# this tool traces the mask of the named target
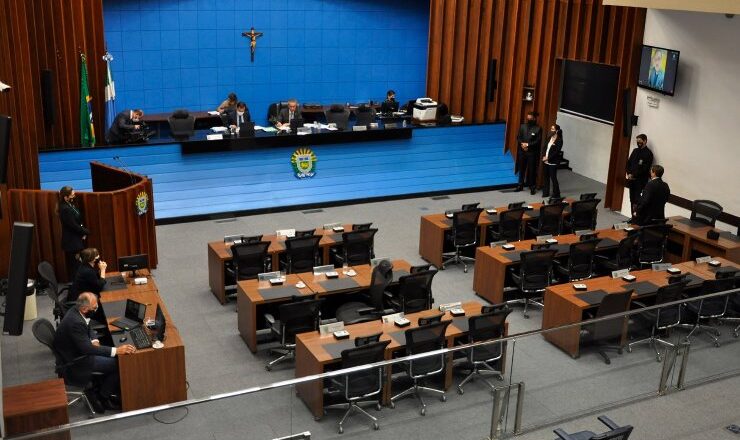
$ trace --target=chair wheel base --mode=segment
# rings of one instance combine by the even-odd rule
[[[460,388],[458,388],[458,394],[462,395],[464,394],[464,390]]]
[[[440,396],[440,401],[442,402],[446,402],[447,399],[445,395],[441,395],[443,396]]]
[[[378,423],[373,423],[373,429],[375,430],[379,430],[380,427]]]
[[[265,367],[266,371],[272,371],[272,367],[268,365],[266,366]]]
[[[427,415],[426,414],[426,412],[425,408],[422,408],[420,411],[420,415],[423,416]]]
[[[338,433],[341,434],[343,433],[343,427],[340,426],[338,429]]]

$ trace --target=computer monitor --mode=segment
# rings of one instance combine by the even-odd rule
[[[251,121],[247,121],[247,122],[242,123],[239,128],[239,137],[254,137],[255,135],[255,123]]]
[[[304,122],[305,121],[301,118],[295,118],[290,121],[290,125],[291,131],[296,132],[298,128],[303,126]]]
[[[166,319],[160,305],[158,303],[155,315],[155,324],[156,326],[155,339],[161,342],[165,341],[166,323]]]
[[[132,271],[134,276],[136,276],[136,271],[142,269],[148,269],[149,265],[148,258],[148,254],[138,254],[129,256],[119,257],[118,262],[118,268],[120,272]]]

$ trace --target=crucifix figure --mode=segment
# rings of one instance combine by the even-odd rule
[[[249,32],[243,32],[241,35],[250,39],[250,44],[251,62],[254,62],[255,52],[256,50],[257,38],[263,36],[263,32],[256,32],[253,26]]]

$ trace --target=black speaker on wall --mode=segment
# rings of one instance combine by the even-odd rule
[[[496,78],[497,66],[497,59],[490,59],[489,64],[488,75],[486,85],[486,101],[493,102],[495,99],[497,84]]]
[[[623,90],[622,112],[623,126],[622,125],[623,136],[628,138],[631,137],[633,122],[631,95],[630,89],[627,88]]]
[[[7,168],[9,152],[9,145],[12,119],[8,116],[4,115],[0,115],[0,184],[7,184]]]
[[[12,231],[10,260],[8,274],[9,274],[7,291],[5,316],[3,330],[4,334],[13,335],[21,335],[23,330],[29,264],[34,225],[30,223],[15,222]]]
[[[41,72],[41,84],[42,104],[44,121],[47,126],[54,124],[55,116],[55,110],[54,87],[53,71],[48,69],[43,69]]]

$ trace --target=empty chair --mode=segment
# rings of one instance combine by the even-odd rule
[[[354,231],[367,230],[371,228],[372,224],[372,222],[368,223],[356,223],[352,225],[352,231]]]
[[[672,226],[663,224],[655,224],[641,227],[637,235],[637,244],[636,257],[639,264],[644,265],[649,265],[655,263],[659,263],[663,261],[668,234]]]
[[[564,280],[569,282],[591,278],[593,274],[594,264],[594,255],[596,247],[601,240],[597,238],[578,242],[570,244],[568,259],[565,265],[555,260],[555,267],[557,272]]]
[[[556,251],[551,249],[543,249],[539,250],[527,251],[520,254],[520,263],[518,272],[514,270],[511,271],[511,275],[523,298],[506,302],[524,304],[524,309],[523,314],[525,318],[529,318],[528,311],[529,304],[542,307],[541,298],[551,281],[552,275],[553,261]]]
[[[172,137],[178,140],[186,139],[194,134],[195,117],[186,110],[181,109],[175,111],[168,119],[169,124]]]
[[[475,203],[464,204],[461,206],[461,210],[464,211],[472,209],[478,208],[479,204],[480,204],[479,202],[475,202]]]
[[[492,390],[496,387],[483,376],[487,374],[493,375],[499,380],[503,380],[501,373],[501,366],[495,368],[493,363],[502,359],[505,349],[501,343],[491,344],[473,347],[466,350],[467,368],[471,370],[470,374],[463,379],[458,386],[458,394],[464,394],[463,385],[479,376]],[[484,314],[468,318],[468,343],[472,343],[490,341],[502,338],[505,333],[505,321],[511,310],[504,308]]]
[[[544,205],[540,207],[539,216],[536,227],[530,225],[529,228],[534,235],[559,235],[562,233],[563,225],[563,213],[565,205],[559,202],[558,204]]]
[[[376,116],[376,111],[372,108],[362,103],[355,111],[356,120],[355,125],[358,126],[367,126],[371,123],[375,122]]]
[[[498,223],[489,226],[488,231],[492,238],[492,241],[506,240],[507,242],[518,241],[522,239],[522,218],[527,208],[521,207],[517,208],[509,209],[500,213]]]
[[[342,321],[347,325],[375,320],[386,314],[393,313],[393,309],[385,310],[384,305],[384,294],[387,287],[393,279],[392,266],[390,262],[386,260],[382,260],[373,270],[371,278],[367,301],[363,302],[355,301],[343,304],[339,306],[336,312],[337,320]]]
[[[584,200],[576,201],[571,204],[571,210],[570,217],[564,221],[568,230],[573,231],[588,229],[592,230],[596,228],[597,218],[598,212],[597,207],[600,202],[600,199],[590,199],[588,200]]]
[[[442,373],[445,369],[447,355],[443,353],[411,360],[403,364],[407,374],[414,381],[412,386],[391,398],[391,408],[395,407],[395,402],[404,397],[414,395],[421,405],[420,414],[425,416],[426,406],[420,391],[426,391],[440,395],[440,401],[446,402],[445,391],[428,387],[423,385],[425,379]],[[405,330],[406,346],[406,355],[413,355],[441,349],[446,346],[446,330],[451,321],[446,321],[415,328]]]
[[[554,432],[560,440],[627,440],[633,431],[633,427],[629,425],[619,426],[606,416],[599,416],[598,420],[605,424],[609,429],[609,431],[598,434],[591,431],[582,431],[571,434],[569,434],[559,428],[554,430]]]
[[[348,122],[350,114],[349,110],[340,104],[334,104],[325,112],[325,116],[328,123],[336,124],[337,128],[341,130],[347,130]]]
[[[75,305],[75,301],[67,301],[66,299],[69,293],[69,285],[60,285],[57,280],[53,266],[48,261],[42,261],[38,266],[39,277],[48,284],[47,294],[54,303],[53,314],[55,321],[58,324],[69,309]]]
[[[287,273],[302,273],[312,271],[313,267],[317,265],[320,260],[319,247],[319,242],[322,236],[309,236],[307,237],[299,237],[287,238],[285,242],[286,250],[285,254],[281,258],[281,265]]]
[[[702,223],[710,226],[714,226],[717,219],[723,211],[722,206],[715,202],[708,200],[695,200],[692,205],[690,220]]]
[[[584,193],[579,195],[579,200],[592,200],[596,198],[597,194],[598,193]]]
[[[373,404],[379,412],[381,408],[382,392],[384,380],[384,367],[380,366],[351,373],[331,379],[331,383],[339,390],[346,402],[341,404],[326,406],[324,410],[335,409],[347,409],[338,423],[338,432],[343,434],[343,424],[352,412],[357,412],[372,420],[374,430],[379,429],[377,418],[365,411],[360,404]],[[341,351],[342,361],[339,369],[344,369],[376,363],[384,360],[385,351],[387,346],[391,341],[374,342]]]
[[[371,228],[371,229],[351,231],[342,233],[342,245],[340,249],[332,248],[332,254],[335,264],[341,265],[346,264],[350,266],[369,264],[373,257],[374,241],[374,236],[379,229]]]
[[[479,236],[478,219],[483,209],[477,208],[473,209],[453,213],[453,226],[451,232],[451,237],[445,237],[445,239],[451,241],[454,248],[453,252],[443,254],[443,259],[442,270],[449,263],[457,264],[462,263],[464,267],[464,272],[467,272],[467,265],[464,261],[476,261],[471,257],[461,255],[461,250],[472,247],[476,247],[479,241]]]
[[[278,317],[277,321],[271,314],[265,314],[265,318],[270,326],[271,334],[277,338],[280,344],[280,348],[271,350],[271,353],[279,353],[279,357],[269,362],[265,367],[270,372],[274,365],[278,363],[294,357],[295,351],[295,339],[297,334],[317,330],[319,320],[321,299],[315,300],[304,300],[296,301],[280,305],[278,309]]]
[[[397,295],[386,293],[389,305],[397,312],[412,313],[430,309],[433,303],[432,288],[432,281],[438,270],[428,270],[430,271],[419,272],[403,276],[399,278],[399,286]]]
[[[251,279],[256,278],[259,273],[269,272],[270,261],[268,254],[268,249],[271,243],[267,241],[261,241],[254,243],[245,243],[235,244],[231,246],[231,251],[233,258],[233,269],[226,267],[227,274],[236,281]]]
[[[689,320],[693,318],[694,324],[681,324],[681,327],[690,328],[690,332],[686,337],[687,342],[695,332],[702,332],[708,335],[712,339],[715,346],[720,347],[719,339],[720,333],[718,329],[707,322],[714,319],[723,317],[727,311],[729,300],[729,295],[724,295],[699,300],[687,301],[685,310]],[[702,284],[701,295],[703,295],[730,290],[735,287],[735,281],[734,272],[725,274],[717,273],[718,278],[713,280],[705,280]]]
[[[594,256],[594,260],[600,270],[609,273],[613,271],[624,269],[632,269],[635,259],[635,246],[637,238],[637,234],[629,234],[621,240],[614,256],[596,255]]]
[[[663,359],[658,348],[658,344],[674,348],[674,344],[661,338],[658,334],[679,325],[681,321],[681,304],[671,306],[663,307],[658,309],[646,311],[636,315],[632,315],[633,321],[647,321],[651,328],[651,332],[649,337],[634,341],[628,344],[628,351],[631,352],[633,346],[645,343],[649,344],[653,347],[658,363]],[[663,286],[658,289],[656,296],[655,305],[659,305],[681,300],[683,291],[689,281],[682,281]],[[643,303],[634,300],[632,304],[638,307],[646,307]]]
[[[586,345],[595,346],[598,352],[602,357],[606,364],[610,364],[611,361],[605,350],[615,350],[621,355],[623,347],[622,339],[626,328],[627,317],[619,317],[621,318],[610,319],[589,324],[582,326],[581,333],[581,344]],[[630,306],[630,301],[633,290],[607,294],[602,300],[595,314],[588,319],[599,318],[628,311]]]

